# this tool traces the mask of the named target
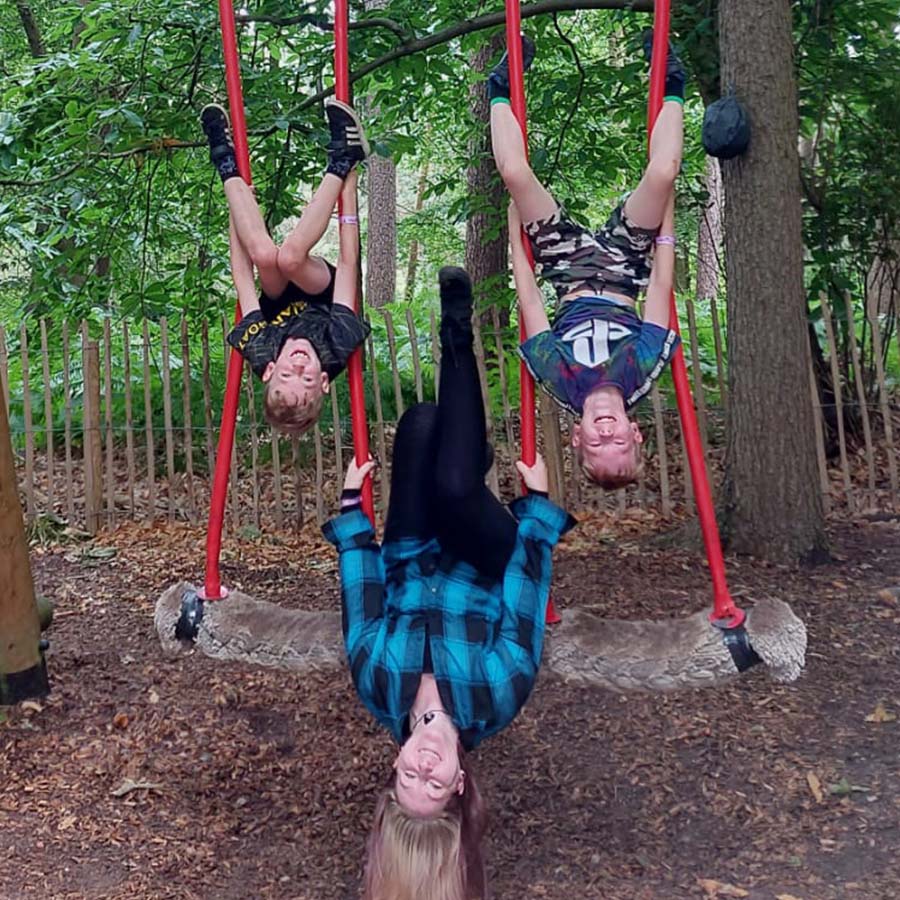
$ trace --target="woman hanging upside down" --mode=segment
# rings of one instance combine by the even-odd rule
[[[417,403],[401,417],[394,443],[390,498],[383,545],[375,544],[373,528],[360,508],[360,489],[374,462],[349,466],[339,516],[325,525],[325,534],[340,553],[344,638],[353,680],[363,703],[400,745],[391,781],[379,799],[369,841],[365,897],[369,900],[467,900],[485,897],[485,876],[479,846],[485,823],[483,803],[465,752],[510,724],[530,694],[540,663],[551,574],[551,550],[574,520],[547,498],[547,471],[540,456],[532,467],[517,464],[529,492],[506,509],[483,482],[492,460],[473,345],[471,283],[465,270],[447,267],[441,270],[441,372],[438,404]]]

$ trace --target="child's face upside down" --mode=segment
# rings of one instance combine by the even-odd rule
[[[317,412],[324,394],[329,391],[329,381],[327,373],[323,372],[319,357],[310,342],[304,338],[289,338],[285,343],[277,359],[269,364],[263,375],[263,380],[268,386],[269,404],[295,410],[300,418],[307,412],[313,415]]]
[[[637,424],[630,421],[625,411],[621,395],[617,391],[590,395],[586,400],[581,421],[574,427],[572,443],[579,453],[583,467],[591,478],[602,485],[615,483],[624,484],[634,480],[640,466],[640,447],[643,437]]]

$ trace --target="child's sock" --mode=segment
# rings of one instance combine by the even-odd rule
[[[509,101],[510,95],[509,68],[509,58],[507,50],[488,76],[487,85],[488,100],[492,103],[496,101]],[[523,34],[522,41],[523,71],[527,71],[532,63],[536,52],[535,44],[529,37]]]
[[[664,89],[664,101],[674,100],[683,104],[685,91],[686,75],[684,67],[670,42],[668,46],[665,84]],[[646,29],[642,36],[642,43],[645,56],[649,63],[652,58],[653,33],[652,29]]]

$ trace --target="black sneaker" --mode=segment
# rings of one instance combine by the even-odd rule
[[[472,321],[473,299],[471,279],[465,269],[459,267],[447,266],[439,271],[439,280],[441,303],[441,331],[449,330],[447,334],[472,337]]]
[[[490,88],[498,90],[500,96],[507,96],[510,89],[509,74],[509,62],[508,51],[505,51],[502,57],[492,70],[488,79]],[[526,35],[522,33],[523,73],[529,69],[536,55],[536,47],[534,41]]]
[[[342,159],[353,164],[363,161],[370,153],[370,148],[361,122],[355,110],[347,104],[333,98],[328,98],[325,103],[325,110],[331,135],[331,140],[328,146],[329,159]]]
[[[686,81],[686,72],[683,64],[677,54],[671,40],[668,45],[666,72],[666,94],[677,93],[683,95]],[[653,28],[647,28],[642,34],[642,46],[645,58],[649,64],[652,60]]]
[[[226,110],[218,104],[209,104],[202,109],[200,115],[200,122],[209,144],[211,161],[217,165],[219,161],[229,157],[233,158],[235,152],[230,130],[230,123]]]

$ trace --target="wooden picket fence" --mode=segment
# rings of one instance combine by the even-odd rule
[[[11,396],[20,399],[23,421],[12,433],[20,448],[18,474],[27,519],[55,515],[92,533],[125,521],[203,522],[207,514],[218,433],[219,395],[211,381],[211,338],[207,324],[202,327],[199,358],[192,358],[187,321],[181,319],[173,335],[166,319],[142,322],[135,336],[124,321],[114,329],[108,319],[98,340],[91,339],[85,322],[74,333],[63,327],[61,355],[49,353],[47,323],[40,321],[40,345],[32,346],[25,325],[17,332],[21,379],[11,385],[7,334],[0,326],[0,381],[8,409]],[[260,388],[245,368],[231,469],[226,528],[297,529],[312,520],[322,523],[333,512],[352,447],[350,423],[341,413],[347,379],[339,379],[316,429],[299,439],[280,437],[263,421]],[[550,475],[552,495],[573,510],[596,509],[622,513],[635,506],[666,516],[693,506],[690,480],[676,409],[656,387],[640,416],[649,457],[637,485],[608,496],[586,483],[569,450],[573,420],[539,392],[539,434]],[[867,404],[859,364],[854,387],[865,443],[852,452],[844,432],[841,397],[837,398],[839,460],[829,466],[810,363],[810,397],[816,411],[819,481],[826,508],[900,507],[893,415],[898,413],[886,391],[878,328],[872,328],[879,389],[876,418]],[[395,322],[389,310],[371,314],[383,315],[391,368],[388,396],[384,397],[371,337],[366,349],[366,380],[373,414],[370,426],[373,453],[387,461],[395,425],[404,408],[399,350],[408,347],[416,401],[436,396],[440,367],[436,322],[432,315],[428,334],[418,334],[409,308],[403,322]],[[519,487],[514,465],[518,439],[517,398],[511,397],[496,309],[491,328],[476,328],[476,348],[483,390],[487,398],[487,364],[496,368],[502,396],[502,414],[495,418],[488,407],[488,431],[495,445],[496,461],[488,479],[493,490],[509,498]],[[714,300],[710,308],[716,354],[716,405],[710,404],[702,381],[695,380],[695,405],[714,492],[720,477],[727,392],[718,313]],[[687,301],[685,352],[693,373],[701,371],[694,305]],[[379,511],[386,510],[389,485],[384,477],[375,493]],[[202,395],[203,420],[195,422],[192,396],[198,385]],[[829,348],[834,346],[834,325],[828,305],[823,306]],[[229,324],[223,320],[221,336],[212,338],[214,351],[222,353]],[[433,384],[426,385],[424,353],[433,356]],[[63,413],[54,417],[54,399],[61,390]],[[154,391],[162,393],[161,417],[153,407]],[[82,427],[76,431],[74,410],[80,404]],[[61,358],[63,371],[51,371],[52,359]],[[831,354],[832,375],[838,379],[837,359]],[[486,365],[485,341],[492,351]],[[71,374],[81,371],[80,386]],[[32,387],[39,370],[40,387]]]

